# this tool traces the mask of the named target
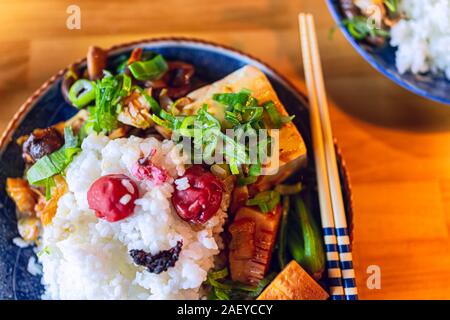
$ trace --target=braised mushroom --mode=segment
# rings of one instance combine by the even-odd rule
[[[42,129],[36,129],[32,132],[24,143],[22,147],[23,153],[23,157],[26,163],[32,164],[41,158],[61,148],[64,143],[64,139],[60,132],[52,127]]]
[[[87,66],[89,78],[91,80],[96,80],[102,77],[103,72],[106,68],[107,62],[107,52],[101,48],[95,46],[91,46],[88,50],[87,57]]]

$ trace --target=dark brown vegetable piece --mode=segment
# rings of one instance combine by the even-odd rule
[[[183,243],[182,241],[178,241],[176,245],[170,249],[162,251],[154,255],[148,253],[143,250],[130,250],[129,253],[133,260],[135,264],[146,267],[149,272],[159,274],[168,270],[169,267],[175,266],[176,261],[178,261],[180,253],[182,249]]]
[[[26,162],[31,164],[35,162],[41,158],[61,148],[64,143],[64,139],[62,135],[53,127],[42,129],[36,129],[29,135],[28,139],[24,142],[23,147],[23,157]]]
[[[96,80],[102,77],[104,68],[106,70],[107,60],[107,52],[101,48],[93,46],[88,48],[87,59],[87,64],[89,79],[92,80]]]
[[[141,49],[143,48],[135,48],[130,55],[130,56],[127,62],[127,65],[131,65],[133,63],[141,60],[143,50]]]
[[[173,99],[177,99],[182,97],[186,95],[191,89],[190,82],[191,84],[191,79],[194,74],[195,70],[193,65],[184,62],[178,61],[173,61],[168,63],[169,71],[164,75],[163,80],[168,84],[168,96]]]
[[[195,70],[194,66],[188,63],[180,61],[172,61],[168,63],[168,70],[164,76],[160,79],[145,82],[145,87],[153,87],[153,97],[158,98],[160,93],[162,89],[167,89],[167,96],[174,100],[183,97],[192,90],[191,81],[194,74]]]

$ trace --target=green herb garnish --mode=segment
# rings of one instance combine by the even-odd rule
[[[127,91],[128,83],[128,79],[122,75],[114,76],[110,73],[104,70],[104,77],[96,82],[96,87],[95,106],[90,107],[88,108],[89,116],[87,123],[87,128],[92,130],[98,133],[103,132],[108,132],[116,128],[117,124],[117,117],[120,106],[121,99],[123,98]]]
[[[214,300],[220,300],[243,299],[251,299],[259,296],[264,289],[274,278],[276,274],[271,274],[259,282],[257,286],[252,286],[237,282],[231,281],[226,279],[228,276],[228,268],[223,268],[225,269],[209,272],[207,278],[207,282],[211,287],[212,289],[207,299]]]
[[[369,36],[374,36],[387,37],[389,36],[389,32],[383,29],[375,28],[369,25],[366,17],[361,16],[357,16],[351,19],[347,19],[343,20],[343,23],[346,27],[349,32],[354,38],[358,40],[362,40]]]
[[[252,199],[247,200],[246,203],[247,206],[258,206],[261,212],[263,213],[267,213],[273,210],[280,201],[280,193],[274,190],[272,191],[264,191],[259,193]]]
[[[146,61],[138,61],[134,62],[130,65],[128,67],[132,74],[136,79],[141,81],[158,79],[168,70],[168,66],[165,60],[162,55],[156,55],[156,56]]]
[[[54,183],[52,178],[56,175],[62,173],[64,170],[72,160],[75,155],[81,150],[80,147],[81,142],[79,138],[74,135],[71,127],[66,127],[64,130],[64,135],[65,143],[63,147],[52,153],[41,158],[31,167],[29,169],[26,174],[28,182],[32,185],[46,187],[46,196],[49,197],[50,190]]]
[[[78,108],[84,107],[95,99],[95,82],[90,81],[85,79],[79,79],[72,85],[69,91],[69,98],[72,104]]]
[[[280,269],[284,269],[288,262],[286,253],[287,241],[287,230],[288,220],[290,201],[289,197],[285,196],[282,200],[282,204],[281,219],[279,228],[278,245],[277,254],[278,252],[278,261]]]
[[[303,198],[300,196],[296,196],[294,200],[294,206],[292,214],[289,218],[288,228],[288,237],[287,244],[292,257],[306,270],[313,275],[322,273],[325,268],[325,253],[323,245],[323,239],[319,228],[311,212],[305,204]]]
[[[391,13],[396,13],[398,10],[398,1],[396,0],[384,0],[383,2],[388,9]]]
[[[47,246],[45,246],[41,251],[37,253],[37,256],[40,257],[45,254],[50,255],[50,248]]]

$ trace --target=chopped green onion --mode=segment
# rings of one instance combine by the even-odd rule
[[[312,275],[318,275],[322,274],[325,268],[325,254],[322,235],[318,226],[311,212],[307,207],[301,196],[296,196],[294,200],[294,209],[289,219],[288,230],[288,237],[287,244],[293,258],[307,271]]]
[[[251,93],[249,90],[244,89],[237,93],[217,93],[213,95],[213,100],[214,100],[227,106],[230,108],[234,108],[236,106],[246,106],[249,101],[249,100]],[[256,100],[251,100],[252,105],[255,101]]]
[[[136,79],[141,81],[158,79],[168,70],[168,66],[164,58],[160,55],[156,55],[155,57],[149,60],[145,61],[137,61],[128,66],[128,67],[132,74]]]
[[[385,37],[389,36],[389,32],[383,29],[377,28],[370,26],[367,22],[367,18],[360,16],[356,16],[351,19],[345,19],[342,21],[344,25],[352,36],[357,40],[362,40],[369,36],[376,36]]]
[[[270,120],[272,124],[274,129],[279,129],[285,124],[289,122],[294,119],[295,116],[281,116],[276,106],[272,101],[267,101],[263,106],[268,115]]]
[[[276,274],[272,273],[263,279],[255,286],[245,284],[224,279],[228,276],[228,271],[226,267],[224,269],[217,271],[210,272],[207,277],[207,282],[212,288],[208,299],[222,300],[255,298],[255,297],[259,296],[264,289],[274,278]],[[221,279],[221,282],[217,281]]]
[[[261,164],[257,163],[258,164],[252,164],[249,168],[249,175],[252,176],[257,176],[261,175],[261,173],[262,169]]]
[[[182,122],[178,132],[183,136],[188,137],[193,137],[194,135],[194,131],[195,129],[193,127],[196,120],[196,117],[194,116],[188,116],[184,118]]]
[[[121,75],[122,79],[122,86],[120,95],[123,97],[125,97],[129,95],[131,91],[132,87],[132,82],[131,77],[125,74],[123,74]]]
[[[27,178],[28,182],[32,185],[40,186],[44,186],[48,184],[47,179],[59,173],[64,169],[65,163],[65,152],[63,148],[43,157],[36,162],[27,172]]]
[[[219,288],[215,287],[214,288],[214,292],[218,300],[230,300],[230,297],[228,293],[226,292],[229,290],[223,290]]]
[[[170,129],[171,127],[170,123],[162,119],[154,114],[152,114],[151,117],[152,119],[157,125]]]
[[[235,175],[239,174],[240,170],[239,172],[239,167],[237,163],[235,162],[237,161],[231,160],[229,164],[230,170],[233,175]]]
[[[96,86],[94,82],[84,79],[79,79],[72,85],[69,91],[69,99],[73,105],[77,107],[77,108],[81,108],[87,105],[95,99],[95,88]]]
[[[289,205],[290,205],[288,196],[284,196],[282,200],[282,211],[280,225],[279,229],[278,244],[278,261],[281,269],[284,269],[287,263],[286,253],[287,239],[287,227],[288,221]]]
[[[247,177],[239,176],[237,180],[238,187],[239,186],[243,186],[255,183],[257,181],[258,177],[256,176],[251,176]]]
[[[395,13],[398,11],[398,1],[396,0],[384,0],[383,2],[387,8],[388,8],[390,12]]]
[[[71,127],[65,127],[64,133],[65,143],[63,147],[52,153],[41,158],[32,166],[28,170],[26,174],[28,182],[32,185],[41,186],[46,186],[46,192],[50,192],[51,188],[54,184],[52,177],[62,172],[72,160],[75,154],[80,151],[79,144],[80,143],[78,137],[74,137]]]
[[[53,178],[54,177],[50,177],[46,179],[45,180],[45,197],[47,201],[50,200],[51,196],[51,189],[56,186],[56,184]]]
[[[145,99],[149,104],[152,112],[157,115],[159,115],[162,109],[156,100],[145,91],[145,90],[138,86],[133,86],[132,90],[137,90]]]
[[[249,297],[258,297],[269,283],[276,277],[276,273],[271,273],[259,282],[257,286],[250,292],[248,294]]]
[[[41,251],[37,253],[37,256],[40,257],[45,254],[50,255],[50,250],[48,246],[45,246]]]
[[[227,268],[223,268],[223,269],[217,271],[213,271],[208,274],[208,278],[214,279],[215,280],[224,278],[228,276],[228,270]]]
[[[258,206],[260,210],[262,213],[266,213],[270,212],[277,206],[280,201],[280,195],[277,191],[273,190],[274,191],[264,191],[259,193],[252,199],[247,200],[246,205],[251,206]]]

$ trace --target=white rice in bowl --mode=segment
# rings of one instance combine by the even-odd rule
[[[450,78],[450,0],[401,0],[399,3],[399,9],[406,16],[391,28],[391,45],[397,47],[396,58],[396,64],[399,72],[403,73],[410,71],[415,74],[430,72],[435,73],[444,73],[449,80]]]
[[[68,192],[59,200],[57,212],[51,224],[44,228],[41,248],[45,249],[39,259],[43,266],[43,283],[46,289],[43,299],[201,299],[200,287],[206,279],[208,270],[213,267],[214,256],[218,254],[221,246],[220,235],[226,215],[225,211],[227,198],[223,198],[222,209],[201,228],[196,228],[179,218],[171,203],[171,195],[174,190],[174,181],[184,173],[184,160],[179,147],[169,140],[161,142],[154,138],[145,139],[134,137],[112,140],[104,136],[92,134],[83,141],[82,151],[69,166],[67,173]],[[147,155],[154,149],[158,151],[152,158],[153,163],[166,169],[172,178],[158,186],[134,180],[140,189],[140,198],[135,201],[136,206],[133,215],[113,223],[97,218],[87,204],[87,192],[94,181],[103,175],[122,173],[134,179],[130,170],[142,154]],[[133,249],[144,250],[153,254],[174,247],[180,239],[184,243],[178,260],[174,266],[159,274],[150,273],[143,267],[135,265],[128,252]]]

